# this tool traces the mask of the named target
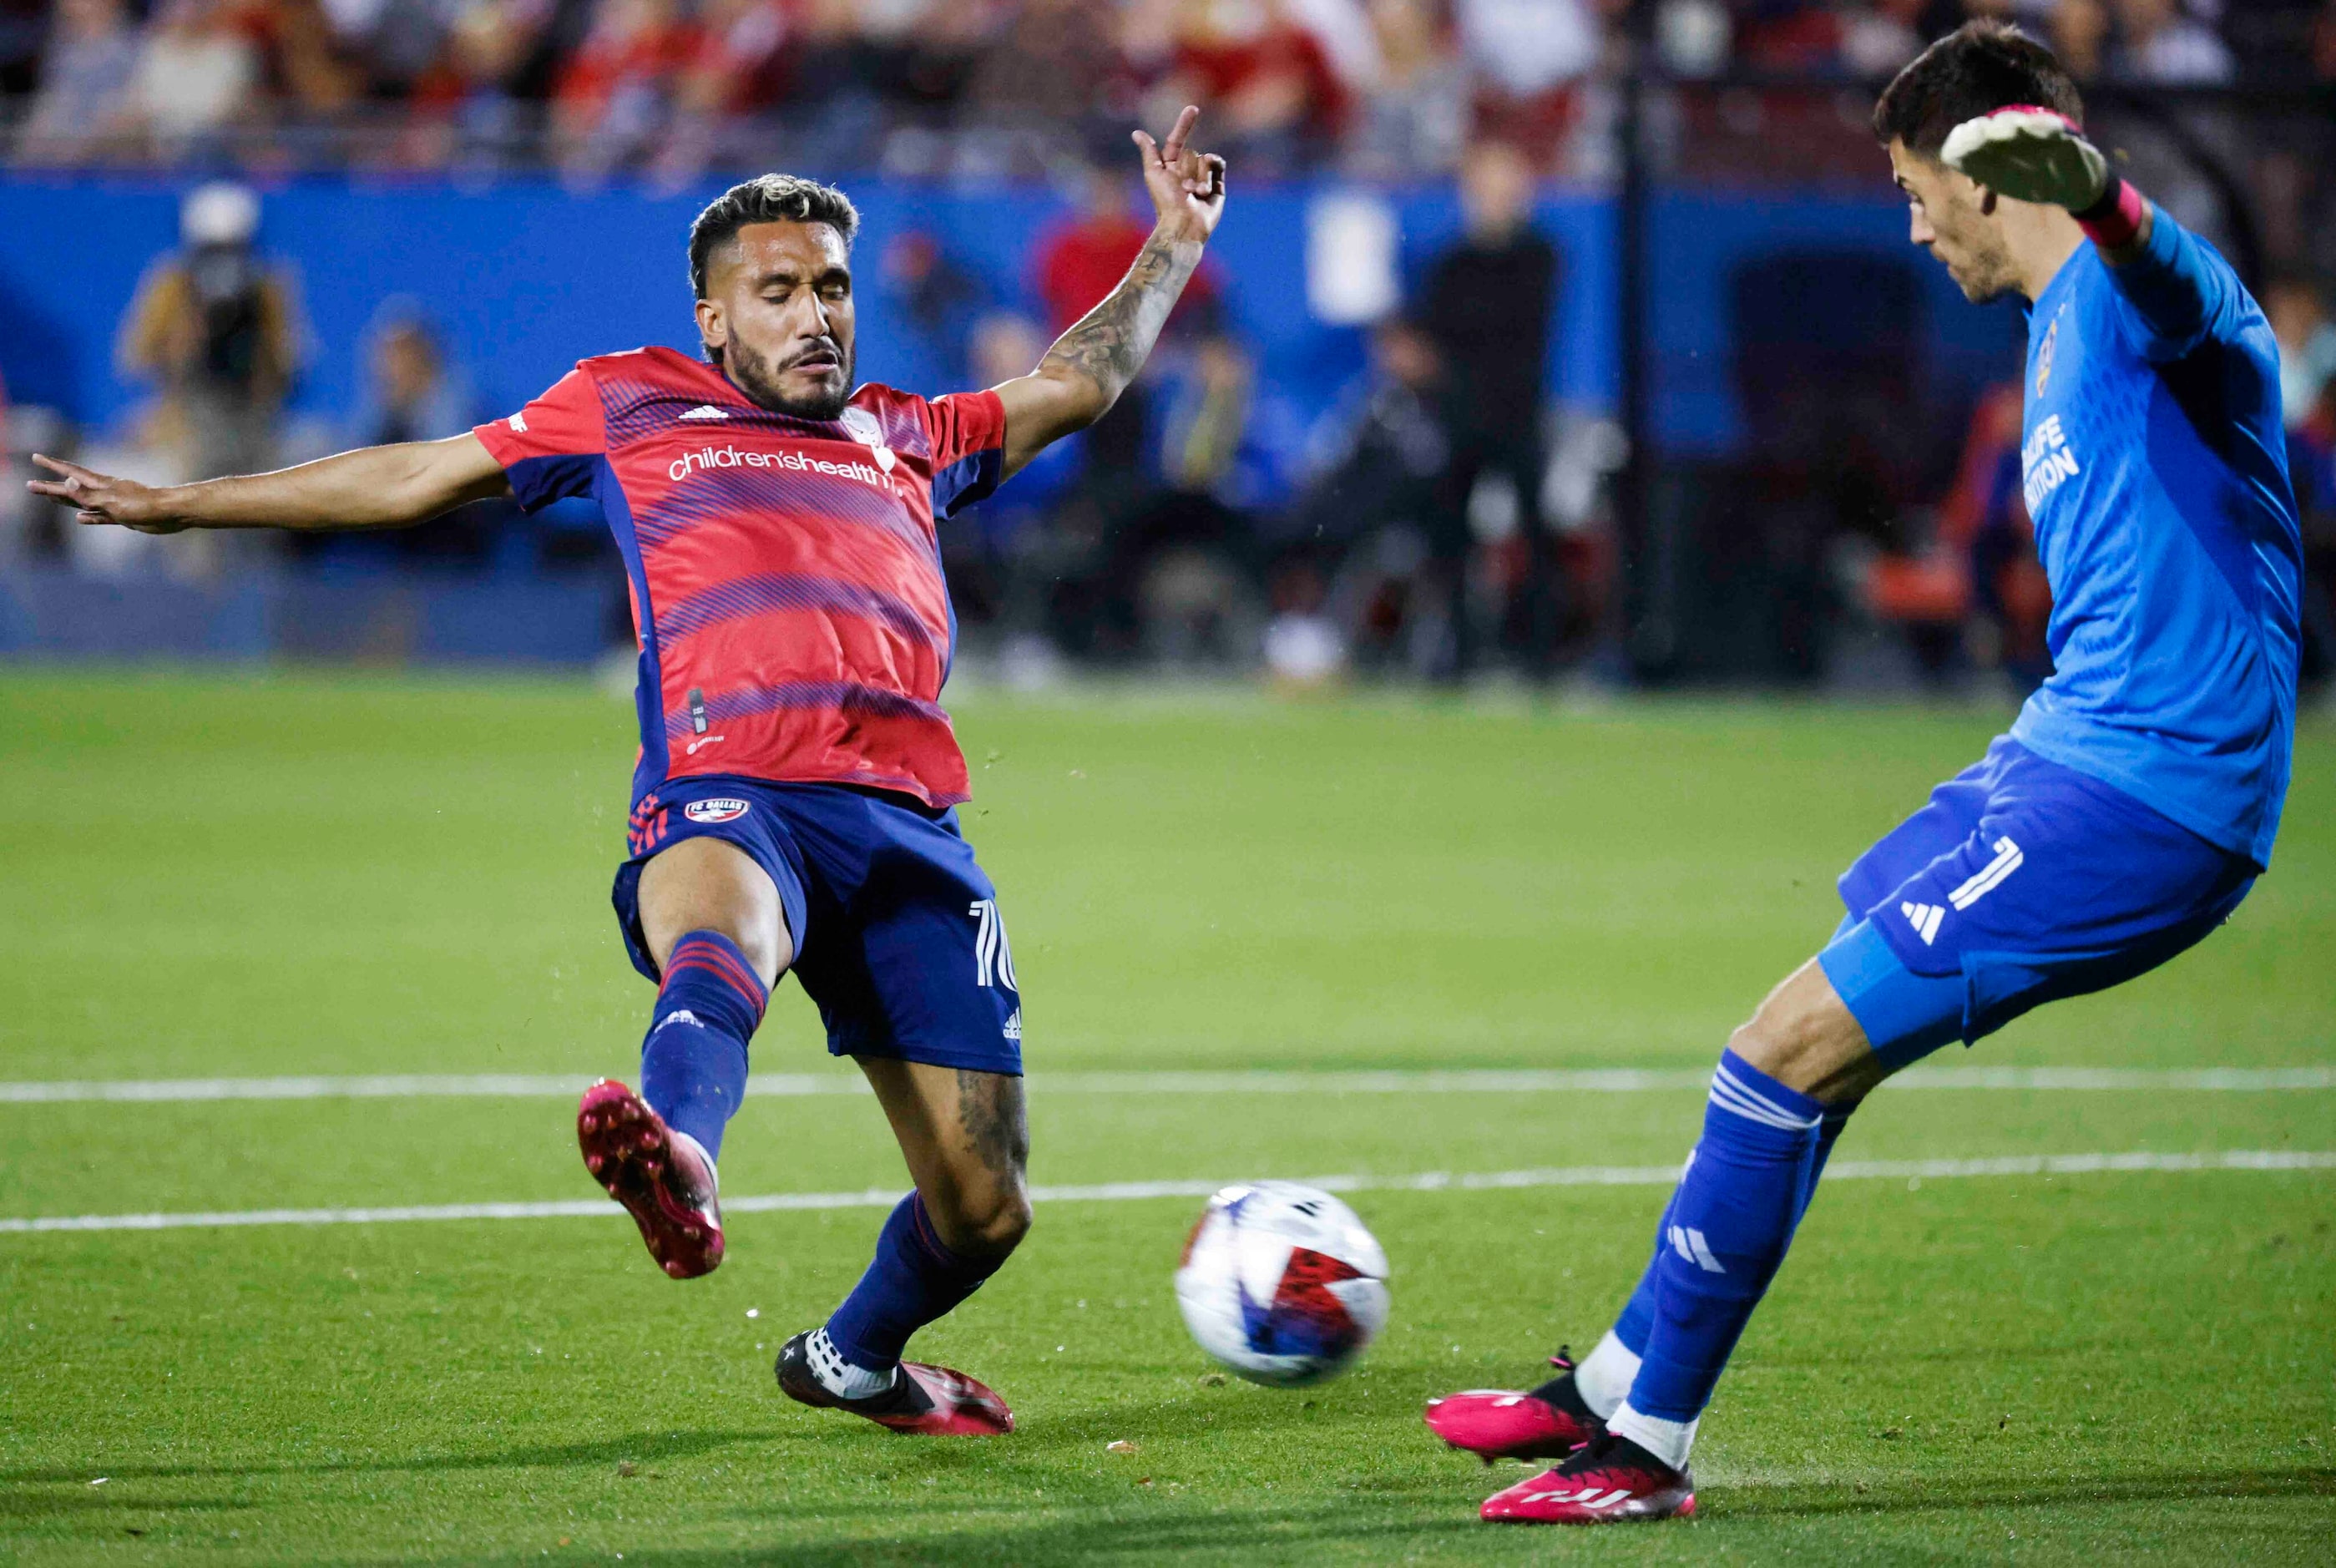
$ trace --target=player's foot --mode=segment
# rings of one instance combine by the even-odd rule
[[[1574,1364],[1564,1349],[1550,1359],[1560,1374],[1532,1391],[1470,1390],[1429,1400],[1422,1416],[1427,1427],[1451,1446],[1480,1456],[1488,1466],[1499,1458],[1564,1457],[1604,1432],[1604,1424],[1582,1399],[1574,1380]]]
[[[722,1261],[725,1246],[714,1165],[696,1141],[670,1130],[654,1110],[623,1083],[603,1079],[588,1088],[578,1109],[578,1136],[585,1163],[592,1176],[633,1216],[652,1257],[671,1278],[686,1279],[710,1273]]]
[[[782,1391],[795,1401],[816,1407],[843,1409],[904,1434],[976,1436],[1005,1435],[1015,1429],[1012,1412],[990,1388],[959,1372],[936,1366],[902,1361],[891,1388],[863,1398],[847,1398],[831,1392],[813,1371],[806,1349],[809,1330],[787,1339],[776,1361],[776,1376]]]
[[[1558,1466],[1494,1495],[1481,1505],[1481,1516],[1487,1521],[1583,1524],[1693,1516],[1696,1505],[1691,1473],[1673,1468],[1629,1438],[1607,1431]]]

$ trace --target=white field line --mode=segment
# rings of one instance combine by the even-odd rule
[[[529,1203],[492,1203],[413,1206],[107,1214],[0,1219],[0,1233],[370,1223],[401,1222],[617,1217],[623,1212],[604,1198]],[[1901,1161],[1837,1161],[1827,1166],[1826,1181],[2079,1174],[2122,1172],[2291,1172],[2336,1169],[2336,1152],[2225,1151],[2205,1154],[2127,1153]],[[1308,1178],[1308,1183],[1334,1193],[1471,1191],[1575,1186],[1668,1186],[1679,1179],[1678,1164],[1649,1166],[1585,1166],[1472,1173],[1433,1172],[1409,1175],[1341,1174]],[[1041,1203],[1204,1197],[1229,1184],[1220,1181],[1174,1180],[1033,1188],[1031,1197]],[[750,1195],[724,1201],[725,1213],[891,1207],[904,1194],[896,1189]]]
[[[1592,1070],[1172,1071],[1038,1073],[1030,1079],[1034,1094],[1185,1095],[1630,1093],[1704,1089],[1710,1080],[1708,1069]],[[371,1076],[0,1082],[0,1104],[471,1097],[570,1097],[593,1080],[582,1075],[384,1075]],[[2336,1089],[2336,1067],[2153,1069],[1952,1066],[1914,1068],[1889,1081],[1892,1088],[1972,1091],[2200,1091],[2266,1092]],[[763,1073],[751,1078],[749,1097],[868,1094],[868,1086],[858,1075]]]

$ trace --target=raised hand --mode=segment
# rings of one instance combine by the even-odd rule
[[[74,509],[75,521],[83,525],[116,524],[151,534],[168,534],[182,531],[188,523],[169,516],[157,490],[141,483],[102,474],[81,465],[35,453],[33,463],[63,477],[51,480],[35,479],[28,482],[30,491]]]
[[[1186,145],[1201,112],[1196,105],[1184,106],[1164,142],[1157,143],[1141,128],[1131,133],[1140,151],[1145,183],[1167,238],[1181,241],[1207,241],[1224,209],[1226,163],[1221,156],[1191,151]]]
[[[2058,205],[2075,212],[2085,212],[2101,200],[2110,178],[2107,161],[2073,122],[2055,112],[2037,107],[2017,106],[1999,110],[1956,125],[1944,141],[1941,156],[1946,164],[2001,195],[2023,201]]]

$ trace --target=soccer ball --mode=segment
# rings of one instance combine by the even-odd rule
[[[1186,1242],[1175,1280],[1177,1301],[1189,1331],[1202,1349],[1245,1380],[1277,1387],[1298,1387],[1334,1378],[1358,1358],[1385,1324],[1390,1305],[1385,1251],[1348,1205],[1327,1193],[1295,1183],[1266,1181],[1227,1187],[1212,1197]]]

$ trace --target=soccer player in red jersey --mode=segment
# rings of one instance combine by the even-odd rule
[[[632,1213],[653,1256],[677,1280],[709,1272],[724,1256],[715,1160],[746,1084],[747,1045],[777,979],[792,969],[821,1010],[832,1052],[856,1059],[891,1121],[916,1186],[884,1223],[870,1269],[824,1326],[789,1339],[777,1364],[782,1389],[802,1403],[848,1409],[904,1432],[984,1434],[1011,1431],[1012,1415],[994,1393],[963,1375],[900,1359],[909,1335],[954,1308],[1000,1266],[1028,1228],[1020,997],[994,891],[958,829],[969,776],[939,697],[956,631],[937,551],[936,521],[983,498],[1048,444],[1099,419],[1143,365],[1224,210],[1224,161],[1187,148],[1199,111],[1186,107],[1163,144],[1134,132],[1158,222],[1120,286],[1057,340],[1032,372],[990,390],[928,399],[854,380],[853,206],[840,190],[779,174],[739,184],[699,214],[689,244],[703,360],[657,347],[588,359],[522,411],[456,438],[358,450],[277,472],[154,489],[44,457],[33,491],[74,508],[78,521],[161,533],[194,527],[380,528],[414,524],[471,500],[510,494],[530,508],[571,495],[598,501],[623,553],[638,638],[640,732],[628,848],[613,895],[629,956],[660,987],[643,1048],[640,1092],[605,1079],[583,1096],[578,1135],[589,1171]]]

